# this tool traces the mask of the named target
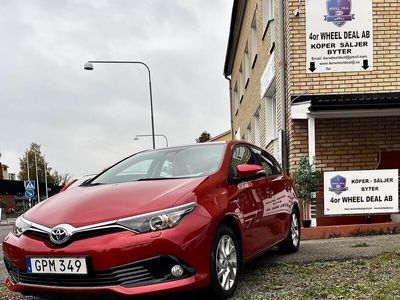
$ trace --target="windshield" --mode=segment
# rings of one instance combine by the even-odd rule
[[[177,148],[165,149],[139,153],[122,161],[106,171],[90,183],[90,185],[117,183],[144,180],[156,180],[197,177],[210,175],[218,170],[221,164],[226,144],[208,144],[206,145],[190,146]]]

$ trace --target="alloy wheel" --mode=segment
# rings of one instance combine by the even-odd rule
[[[220,240],[217,247],[216,256],[216,268],[218,281],[221,286],[225,291],[229,291],[233,286],[236,280],[237,272],[237,253],[234,241],[229,235],[223,235]]]
[[[291,232],[292,242],[294,247],[297,247],[299,240],[299,224],[297,216],[294,212],[292,215],[291,226]]]

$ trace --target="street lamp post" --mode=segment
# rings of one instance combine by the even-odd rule
[[[153,149],[155,149],[155,136],[154,123],[153,104],[152,93],[151,74],[150,69],[146,63],[139,61],[88,61],[84,66],[85,71],[86,70],[92,70],[94,69],[93,64],[140,64],[146,67],[148,74],[149,83],[150,97],[151,118],[152,138],[153,145]]]
[[[137,140],[139,140],[139,137],[144,137],[153,136],[151,135],[144,134],[140,134],[138,135],[134,135],[136,136],[132,139]],[[155,134],[155,136],[161,136],[165,138],[166,143],[166,147],[170,147],[168,145],[168,141],[167,137],[163,134]]]

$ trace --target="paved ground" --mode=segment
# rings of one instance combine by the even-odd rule
[[[374,257],[384,252],[400,248],[400,234],[396,235],[389,235],[375,236],[342,238],[302,241],[300,249],[298,253],[289,255],[282,255],[278,253],[277,249],[273,249],[257,259],[250,263],[246,266],[247,272],[254,268],[263,267],[267,267],[275,264],[286,263],[305,263],[319,261],[342,260],[357,258],[365,258]],[[0,226],[0,237],[2,241],[8,232],[12,230],[12,225]],[[0,264],[0,281],[4,282],[6,275],[4,264],[2,260],[2,250],[0,254],[1,259]]]
[[[249,264],[248,267],[267,266],[280,263],[303,263],[321,261],[342,260],[356,258],[365,258],[374,257],[386,251],[400,248],[400,234],[394,235],[386,235],[376,236],[356,237],[338,238],[330,239],[312,240],[302,241],[300,249],[297,254],[283,255],[279,254],[276,248],[272,250]]]

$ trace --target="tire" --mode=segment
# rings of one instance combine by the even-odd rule
[[[298,251],[300,244],[300,240],[301,232],[299,220],[299,214],[297,209],[293,209],[292,214],[291,212],[288,234],[285,240],[278,246],[281,253],[294,253]]]
[[[240,270],[242,261],[240,248],[238,240],[234,232],[227,225],[221,225],[217,230],[216,235],[213,241],[211,250],[210,261],[210,270],[211,280],[210,287],[212,294],[222,299],[229,298],[233,296],[237,287]]]

